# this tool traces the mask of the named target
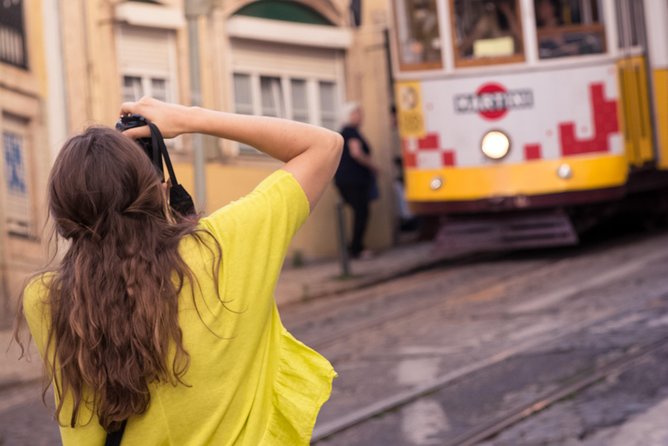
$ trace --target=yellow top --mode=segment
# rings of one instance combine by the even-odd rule
[[[200,222],[201,226],[209,230],[222,246],[223,256],[219,289],[224,305],[218,300],[212,275],[213,255],[191,236],[181,241],[180,252],[198,280],[201,290],[196,287],[195,297],[203,322],[195,309],[190,286],[182,291],[179,304],[179,324],[182,329],[184,345],[192,360],[184,379],[188,386],[152,383],[150,406],[145,413],[129,420],[122,442],[123,446],[168,445],[276,445],[285,446],[308,445],[320,406],[330,397],[332,379],[337,375],[327,360],[291,336],[281,323],[273,295],[279,273],[290,241],[309,214],[309,204],[302,188],[290,173],[279,169],[267,178],[249,195],[222,208]],[[41,280],[34,280],[26,289],[24,296],[25,313],[30,329],[43,357],[48,327],[44,304],[45,288]],[[77,428],[61,427],[63,445],[104,445],[105,433],[89,409],[81,410]],[[65,406],[61,418],[67,425],[70,403]],[[219,336],[213,335],[207,325]]]

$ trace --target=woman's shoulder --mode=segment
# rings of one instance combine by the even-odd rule
[[[49,287],[56,275],[54,272],[48,272],[44,273],[38,274],[28,280],[24,288],[22,296],[24,308],[24,312],[39,311],[43,305],[47,303],[49,291]]]
[[[39,350],[43,353],[46,340],[47,327],[49,319],[49,294],[50,286],[57,274],[50,272],[48,273],[42,273],[32,277],[25,285],[22,296],[23,314],[29,326],[32,336],[35,340]]]
[[[258,217],[267,217],[272,216],[276,218],[286,217],[293,213],[304,214],[304,218],[308,216],[309,210],[308,201],[302,187],[290,172],[279,168],[261,182],[248,194],[223,206],[208,216],[200,219],[200,225],[208,229],[219,228],[223,226],[233,226],[227,229],[235,229],[242,232],[254,231],[253,222],[257,221],[261,224],[263,219]]]
[[[280,253],[309,215],[310,209],[308,199],[302,187],[293,174],[283,169],[278,169],[267,177],[248,194],[220,208],[208,216],[200,220],[200,226],[212,234],[228,254],[242,252],[256,255],[278,249]],[[243,249],[228,249],[234,247]]]

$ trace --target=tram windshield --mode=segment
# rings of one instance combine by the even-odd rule
[[[394,5],[397,27],[399,57],[401,69],[415,69],[438,68],[442,67],[441,48],[441,42],[437,11],[436,0],[394,0]]]
[[[464,65],[518,61],[523,61],[523,47],[521,17],[517,0],[454,0],[454,40],[456,65]]]
[[[535,0],[535,6],[536,20],[539,51],[539,57],[543,59],[592,54],[597,54],[605,52],[605,34],[601,16],[602,15],[599,0]]]

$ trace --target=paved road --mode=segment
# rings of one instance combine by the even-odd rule
[[[53,406],[46,408],[41,400],[41,383],[34,383],[16,388],[0,391],[0,446],[51,446],[60,444],[60,436],[56,425],[51,416]]]
[[[475,426],[497,418],[590,369],[623,356],[638,345],[668,334],[668,234],[658,234],[607,241],[576,248],[497,256],[461,262],[341,296],[291,306],[282,313],[286,326],[298,337],[330,358],[340,375],[330,402],[324,407],[315,430],[321,434],[345,417],[358,415],[363,421],[317,443],[324,445],[443,445]],[[490,445],[591,444],[668,444],[665,426],[656,420],[665,419],[668,408],[668,351],[656,351],[642,363],[591,386],[504,431],[486,444]],[[18,388],[0,390],[0,445],[59,445],[57,429],[39,397],[40,385],[36,383]],[[436,384],[426,395],[402,401],[396,399],[432,384]],[[637,441],[642,431],[645,443]]]
[[[415,314],[398,315],[323,349],[324,354],[333,358],[340,375],[331,401],[322,411],[315,434],[326,434],[358,416],[362,422],[316,443],[324,445],[451,445],[469,430],[503,418],[506,414],[575,378],[638,347],[642,343],[668,336],[668,236],[660,235],[645,239],[586,247],[554,256],[526,255],[472,265],[480,275],[474,284],[455,284],[450,274],[415,283],[421,301],[430,288],[437,295],[430,310]],[[636,377],[631,385],[609,386],[595,403],[577,393],[570,398],[585,398],[577,405],[561,411],[546,411],[526,420],[490,442],[496,445],[607,444],[599,438],[616,426],[635,420],[668,394],[668,367],[638,367],[624,375]],[[321,335],[304,329],[304,338],[317,346]],[[321,307],[320,312],[330,325],[336,325],[336,310],[329,314]],[[654,354],[653,364],[665,363],[666,351]],[[387,310],[380,304],[366,315],[367,319]],[[413,302],[412,290],[403,290],[405,302]],[[421,390],[424,396],[410,400],[410,393]],[[493,276],[492,284],[480,283]],[[521,275],[507,272],[525,269]]]

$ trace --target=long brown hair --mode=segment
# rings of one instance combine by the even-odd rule
[[[156,381],[180,384],[191,359],[183,345],[181,330],[178,323],[178,297],[187,280],[193,281],[193,274],[178,252],[178,245],[183,237],[191,235],[202,241],[202,232],[195,219],[183,217],[170,211],[161,179],[148,158],[136,144],[118,132],[107,128],[91,128],[66,142],[55,162],[49,180],[49,209],[58,235],[70,241],[70,245],[61,262],[45,282],[48,290],[48,310],[50,314],[46,361],[59,403],[56,408],[56,418],[60,421],[66,395],[72,397],[73,409],[68,424],[74,428],[82,405],[89,404],[107,432],[116,429],[123,420],[146,411],[150,400],[149,384]],[[217,282],[221,251],[216,242],[217,265],[212,265],[212,274]]]

